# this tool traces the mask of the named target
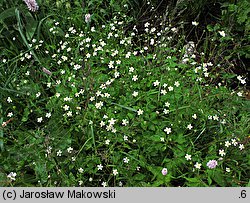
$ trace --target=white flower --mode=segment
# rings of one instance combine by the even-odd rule
[[[134,67],[130,67],[129,70],[129,72],[134,72]]]
[[[7,116],[8,117],[12,117],[13,115],[12,111],[11,113],[10,111]]]
[[[168,86],[165,82],[163,85],[164,89],[165,88]]]
[[[140,109],[137,111],[138,116],[139,115],[142,115],[144,111]]]
[[[117,169],[114,169],[113,171],[113,175],[116,176],[118,173]]]
[[[90,52],[89,54],[88,52],[86,55],[86,58],[90,58],[91,56]]]
[[[101,121],[100,124],[101,127],[105,126],[105,122],[103,121]]]
[[[194,115],[193,113],[192,118],[197,119],[197,115],[195,113]]]
[[[78,169],[79,173],[83,173],[84,170],[81,168]]]
[[[124,163],[128,163],[129,162],[129,158],[125,157],[126,158],[123,158]]]
[[[176,33],[177,32],[177,28],[173,27],[172,29],[171,27],[171,31],[175,32]]]
[[[243,144],[240,144],[239,147],[240,150],[243,150],[245,148]]]
[[[193,21],[192,20],[192,25],[197,26],[198,26],[199,22]]]
[[[137,97],[138,96],[138,92],[134,91],[132,94],[132,96]]]
[[[185,156],[186,160],[191,160],[191,155],[187,154]]]
[[[149,27],[150,23],[148,22],[147,21],[144,25],[144,27]]]
[[[169,86],[168,89],[169,91],[173,91],[174,88],[171,86]]]
[[[85,17],[85,22],[88,23],[90,22],[91,18],[91,14],[86,14]]]
[[[213,118],[213,120],[217,120],[218,122],[219,118],[217,115],[214,115]]]
[[[114,77],[117,78],[120,76],[120,73],[116,71],[114,74]]]
[[[168,103],[167,101],[165,104],[166,107],[169,107],[170,105],[169,101]]]
[[[104,187],[108,186],[107,185],[107,183],[106,182],[102,182],[101,186],[102,185]]]
[[[193,127],[190,123],[187,127],[190,131]]]
[[[48,88],[50,88],[52,84],[51,82],[48,82],[47,85]]]
[[[7,99],[8,104],[9,103],[13,102],[12,101],[12,100],[9,96]]]
[[[220,151],[219,149],[219,155],[221,156],[225,156],[226,153],[225,152],[222,148]]]
[[[7,178],[10,178],[12,180],[10,181],[15,181],[16,179],[15,178],[17,174],[13,172],[11,172],[8,176],[7,174]]]
[[[43,119],[44,118],[40,117],[38,119],[37,117],[37,122],[40,123],[41,123]]]
[[[97,109],[101,109],[102,105],[103,107],[103,102],[101,100],[100,102],[95,104],[95,106]]]
[[[131,52],[128,52],[125,56],[125,58],[130,58],[131,54]]]
[[[65,114],[69,117],[73,116],[72,115],[72,111],[69,111]]]
[[[65,96],[64,101],[71,101],[73,99],[70,97],[66,97]]]
[[[109,145],[110,141],[108,138],[105,142],[106,145]]]
[[[111,124],[109,125],[114,125],[116,121],[116,120],[112,118],[109,120],[107,121]]]
[[[161,83],[157,80],[154,82],[153,83],[154,86],[157,86]]]
[[[201,164],[197,162],[196,163],[194,166],[195,168],[200,169],[201,168]]]
[[[160,140],[162,142],[164,142],[164,137],[161,137]]]
[[[50,118],[51,117],[51,113],[49,112],[50,113],[46,113],[45,117]]]
[[[227,36],[226,35],[224,31],[219,31],[219,34],[223,37]]]
[[[166,127],[164,130],[164,132],[166,132],[168,134],[172,133],[171,132],[171,128]]]
[[[57,151],[57,156],[61,156],[62,155],[62,151],[60,150]]]
[[[226,167],[226,172],[230,173],[229,172],[231,171],[230,168]]]
[[[97,169],[100,170],[104,169],[103,168],[102,164],[98,164],[100,165],[97,165]]]
[[[133,81],[137,81],[138,80],[138,76],[137,75],[133,75],[132,79]]]
[[[227,142],[226,140],[225,145],[227,147],[231,146],[231,144],[228,140]]]
[[[162,89],[161,92],[161,94],[165,95],[167,92],[165,89]]]
[[[72,149],[74,148],[70,147],[68,148],[67,149],[68,153],[70,153],[74,150]]]
[[[69,106],[68,105],[64,105],[63,108],[65,111],[69,110]]]
[[[236,139],[231,139],[233,145],[236,146],[238,145],[238,141],[237,143]]]
[[[240,98],[241,97],[243,96],[242,92],[238,92],[237,94]]]
[[[122,125],[126,126],[129,122],[128,121],[127,119],[123,119],[122,121]]]
[[[168,114],[170,111],[166,109],[164,109],[163,112],[164,114]]]
[[[246,84],[246,79],[242,79],[241,81],[240,79],[241,84]]]
[[[174,85],[177,87],[179,87],[180,83],[177,81],[175,81]]]

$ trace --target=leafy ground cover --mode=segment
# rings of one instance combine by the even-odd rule
[[[0,151],[0,184],[4,186],[175,186],[249,186],[249,162],[250,108],[247,96],[247,74],[237,75],[229,68],[235,66],[224,50],[235,38],[220,24],[206,26],[204,37],[197,41],[187,41],[185,27],[189,26],[193,33],[197,33],[202,25],[195,21],[173,23],[166,15],[154,15],[138,24],[131,13],[132,5],[126,2],[87,1],[83,3],[77,0],[73,4],[67,1],[37,1],[37,7],[28,3],[33,1],[18,1],[18,4],[9,3],[1,14],[1,56],[0,87],[1,93],[0,116]],[[147,2],[148,7],[152,10],[156,7],[152,2]]]

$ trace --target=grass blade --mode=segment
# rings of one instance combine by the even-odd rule
[[[95,152],[97,155],[97,151],[95,143],[95,139],[94,134],[93,125],[91,125],[91,135],[94,147]]]
[[[134,112],[137,112],[137,110],[130,107],[126,107],[126,106],[115,103],[112,102],[110,103],[123,108]]]
[[[16,9],[15,12],[17,20],[18,28],[19,34],[20,32],[21,37],[23,40],[28,49],[32,54],[37,62],[42,65],[39,59],[35,53],[33,49],[32,50],[30,46],[29,45],[29,44],[26,39],[24,34],[23,33],[22,26],[21,22],[20,13],[18,9]]]

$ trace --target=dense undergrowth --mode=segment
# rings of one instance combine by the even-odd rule
[[[249,161],[250,109],[247,92],[248,87],[249,29],[249,10],[240,13],[238,9],[246,8],[247,1],[241,0],[236,4],[224,1],[214,1],[221,9],[215,11],[217,17],[208,9],[207,1],[197,1],[191,13],[187,1],[152,2],[142,1],[102,1],[98,0],[86,1],[37,1],[39,8],[34,11],[29,10],[25,2],[21,1],[1,1],[0,29],[0,94],[1,98],[0,109],[0,149],[0,186],[249,186]]]

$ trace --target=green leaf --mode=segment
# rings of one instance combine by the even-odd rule
[[[186,185],[192,187],[204,186],[202,187],[207,186],[203,181],[197,178],[186,178],[185,176],[185,179],[189,182],[186,182]]]
[[[223,187],[227,186],[226,185],[223,174],[221,172],[217,171],[216,171],[212,177],[212,178],[219,186]]]
[[[246,187],[250,187],[250,179],[249,181]]]
[[[24,43],[31,52],[34,57],[38,63],[42,65],[39,59],[35,53],[33,49],[32,50],[30,46],[29,45],[29,44],[26,39],[23,32],[23,27],[21,23],[20,11],[17,9],[15,9],[15,12],[18,24],[18,30],[21,36],[21,39],[22,37]]]
[[[113,104],[122,108],[135,112],[137,112],[137,110],[130,107],[129,107],[115,103],[111,102],[111,104]]]
[[[48,174],[47,173],[45,164],[41,163],[38,162],[35,166],[35,171],[37,179],[41,181],[41,183],[43,183],[47,182],[48,178]]]
[[[24,113],[23,116],[21,120],[22,122],[26,122],[28,119],[29,113],[30,115],[30,111],[27,107],[24,109]]]
[[[139,181],[141,181],[145,179],[146,177],[146,175],[142,174],[135,174],[137,175],[133,176],[133,179]]]
[[[31,41],[34,36],[35,33],[37,28],[38,23],[30,13],[27,13],[25,17],[26,17],[26,19],[27,23],[25,29],[26,27],[26,36],[29,41]]]
[[[212,184],[212,180],[208,175],[208,184],[211,185]]]
[[[44,21],[48,18],[54,15],[49,15],[47,16],[41,20],[40,21],[37,28],[37,39],[39,40],[40,39],[40,35],[41,31],[40,32],[41,28],[41,27]]]
[[[0,148],[3,152],[4,147],[3,146],[3,139],[2,141],[3,137],[3,131],[1,127],[0,129]],[[1,118],[0,121],[0,126],[2,126],[3,120],[3,118]]]
[[[15,16],[15,8],[10,8],[0,13],[0,21],[4,21],[5,19],[10,17]]]

